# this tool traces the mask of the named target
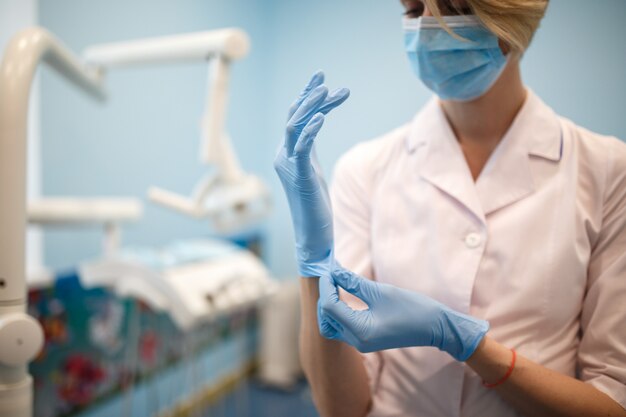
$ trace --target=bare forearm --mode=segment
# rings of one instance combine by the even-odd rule
[[[318,278],[301,278],[301,300],[302,318],[300,338],[300,351],[303,368],[311,387],[314,400],[321,415],[325,417],[364,417],[370,405],[371,399],[368,385],[366,372],[359,353],[349,345],[339,342],[325,339],[319,333],[317,321],[317,301],[319,297]]]
[[[495,388],[499,394],[521,413],[527,416],[532,417],[607,416],[626,417],[626,410],[605,394],[590,385],[576,379],[551,370],[518,355],[514,370],[506,382]],[[484,380],[488,382],[498,381],[506,372],[511,362],[512,355],[510,349],[486,337],[473,355],[466,363]]]

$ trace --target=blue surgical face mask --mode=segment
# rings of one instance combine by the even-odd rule
[[[475,16],[447,16],[442,18],[454,32],[465,40],[457,39],[445,30],[434,17],[427,16],[416,19],[404,19],[405,48],[414,71],[424,84],[442,99],[447,100],[469,101],[485,94],[496,81],[505,67],[506,60],[499,46],[497,37],[482,25]]]

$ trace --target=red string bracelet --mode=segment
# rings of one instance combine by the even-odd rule
[[[512,358],[511,363],[507,371],[503,377],[501,379],[494,383],[488,383],[484,381],[483,382],[483,386],[487,388],[493,388],[502,384],[509,378],[513,371],[515,366],[516,360],[516,351],[513,349],[511,349],[512,354]]]

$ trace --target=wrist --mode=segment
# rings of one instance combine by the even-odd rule
[[[486,381],[483,380],[483,386],[490,389],[501,385],[506,382],[513,372],[515,368],[517,355],[515,349],[510,349],[511,353],[511,362],[505,374],[501,378],[496,381],[492,382]]]
[[[499,343],[486,336],[479,345],[473,355],[470,356],[466,362],[468,366],[474,370],[482,379],[488,387],[500,385],[509,379],[514,370],[516,363],[516,355],[513,350]]]
[[[447,330],[444,335],[443,346],[442,350],[446,351],[458,361],[463,362],[468,360],[477,350],[480,345],[484,340],[485,336],[489,329],[489,324],[487,321],[480,319],[445,308],[442,315],[442,319]]]

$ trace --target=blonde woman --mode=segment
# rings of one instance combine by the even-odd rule
[[[548,0],[405,0],[405,49],[417,76],[437,95],[411,122],[376,140],[357,145],[338,162],[330,198],[310,150],[327,114],[349,97],[346,88],[329,92],[318,72],[290,110],[285,141],[274,164],[286,192],[294,224],[302,293],[301,355],[316,404],[322,416],[354,417],[373,416],[498,416],[626,416],[626,145],[614,138],[596,135],[559,116],[523,85],[518,64],[545,12]]]

